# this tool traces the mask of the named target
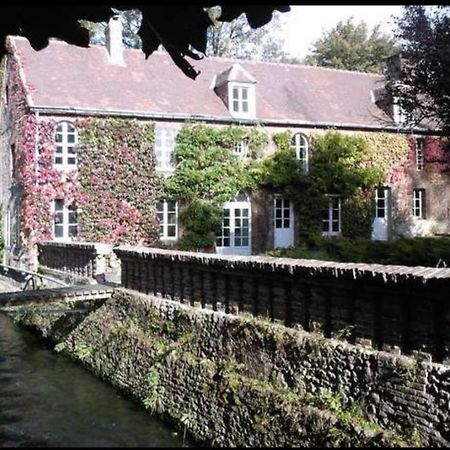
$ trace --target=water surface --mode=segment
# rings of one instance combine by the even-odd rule
[[[16,326],[7,315],[0,313],[0,447],[54,447],[58,446],[73,447],[179,447],[183,445],[182,436],[130,400],[121,396],[114,388],[97,378],[84,368],[69,359],[50,350],[40,338],[32,333]]]

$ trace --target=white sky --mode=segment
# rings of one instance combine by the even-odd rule
[[[361,6],[351,5],[344,6],[332,5],[291,5],[291,11],[281,14],[282,19],[285,24],[283,28],[285,43],[284,50],[292,56],[303,58],[309,51],[311,45],[322,36],[322,31],[332,29],[339,21],[344,20],[352,16],[354,17],[354,23],[358,23],[362,20],[366,22],[370,31],[377,23],[381,23],[380,31],[392,35],[392,30],[394,27],[394,21],[392,16],[402,16],[403,5],[365,5]]]

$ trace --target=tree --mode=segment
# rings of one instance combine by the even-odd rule
[[[113,3],[106,5],[66,5],[56,4],[48,6],[26,5],[2,6],[0,17],[0,60],[6,52],[5,39],[7,35],[20,35],[26,37],[35,51],[47,47],[50,37],[61,39],[70,44],[89,47],[89,31],[80,25],[80,19],[95,22],[107,21],[114,13],[113,9],[120,10],[139,9],[142,14],[142,22],[138,32],[142,42],[142,49],[146,58],[162,44],[177,66],[189,77],[195,79],[198,73],[186,58],[186,56],[198,61],[206,51],[207,37],[207,29],[212,23],[206,10],[210,5],[186,5],[168,6],[144,4],[140,5],[126,5]],[[230,5],[221,5],[221,21],[230,22],[244,13],[251,28],[258,28],[270,22],[274,10],[285,12],[291,9],[286,5]]]
[[[346,22],[341,21],[332,29],[323,33],[322,37],[313,44],[313,49],[311,54],[307,56],[304,62],[308,64],[339,69],[344,69],[365,72],[376,72],[380,73],[384,68],[386,58],[390,56],[397,51],[392,38],[380,32],[380,24],[376,25],[369,36],[367,24],[363,21],[355,25],[351,16]]]
[[[279,14],[274,14],[270,23],[257,29],[252,29],[243,15],[230,22],[220,22],[221,7],[213,7],[208,9],[209,16],[214,24],[208,28],[206,56],[210,56],[231,57],[241,59],[247,59],[269,61],[281,61],[287,56],[282,48],[283,42],[280,36],[281,19]]]
[[[142,48],[142,43],[141,39],[137,34],[142,21],[142,13],[138,10],[135,9],[122,11],[118,14],[121,16],[123,28],[123,42],[126,47],[139,49]],[[96,44],[105,45],[105,31],[107,24],[106,22],[99,22],[99,23],[82,20],[81,25],[89,30],[90,36],[90,44]]]
[[[422,5],[405,6],[404,15],[397,20],[397,29],[395,33],[402,43],[402,58],[397,60],[400,64],[387,74],[388,78],[388,90],[406,114],[411,124],[416,124],[425,119],[430,120],[446,134],[450,134],[450,6],[441,6],[427,11]]]

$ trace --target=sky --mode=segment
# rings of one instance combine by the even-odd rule
[[[392,30],[394,27],[394,21],[392,16],[402,16],[403,5],[364,5],[360,6],[352,5],[343,6],[333,5],[291,5],[291,11],[281,15],[285,24],[283,28],[285,43],[284,50],[292,56],[301,58],[305,57],[313,43],[322,36],[322,31],[331,29],[340,21],[353,16],[355,24],[361,21],[367,22],[370,32],[376,24],[381,23],[380,31],[392,35]]]

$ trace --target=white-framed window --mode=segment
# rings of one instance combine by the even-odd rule
[[[69,122],[65,121],[57,124],[55,131],[55,135],[56,149],[54,157],[54,165],[59,168],[64,169],[74,169],[77,165],[77,157],[75,148],[78,143],[78,132],[75,126]]]
[[[304,169],[307,173],[309,169],[308,165],[309,159],[309,144],[307,136],[301,133],[296,133],[292,138],[291,145],[295,152],[297,159],[302,162]]]
[[[377,218],[388,218],[389,214],[390,188],[382,186],[375,189],[375,209],[376,207],[375,216]]]
[[[275,197],[274,202],[274,217],[275,229],[287,229],[291,228],[292,214],[291,207],[291,203],[289,199],[279,197]]]
[[[229,111],[233,117],[244,118],[255,118],[255,94],[254,96],[255,89],[254,85],[249,83],[243,83],[229,82]]]
[[[324,209],[322,219],[322,235],[329,236],[337,235],[341,234],[341,197],[333,195],[328,195],[328,206]]]
[[[155,138],[154,147],[156,159],[156,170],[171,172],[175,170],[176,161],[175,156],[175,138],[177,133],[176,129],[157,127],[155,130]]]
[[[157,203],[157,215],[159,222],[160,227],[159,234],[161,240],[176,240],[178,236],[178,205],[176,201],[172,200],[162,200]]]
[[[413,194],[413,217],[420,219],[425,219],[425,189],[414,189]]]
[[[233,152],[238,158],[242,160],[246,158],[247,159],[249,146],[248,139],[244,139],[240,141],[239,141],[234,144]]]
[[[423,139],[417,138],[416,141],[415,151],[416,155],[416,170],[420,171],[423,170],[424,166],[424,155],[423,150],[424,144]]]
[[[53,202],[54,224],[54,240],[66,240],[76,238],[78,234],[78,224],[77,209],[74,204],[68,205],[62,199],[58,199]]]

